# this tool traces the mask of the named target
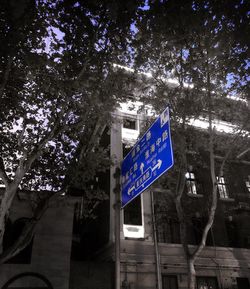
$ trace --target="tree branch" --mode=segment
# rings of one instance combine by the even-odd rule
[[[178,179],[176,187],[175,205],[178,217],[180,224],[180,234],[182,246],[184,250],[186,258],[188,259],[190,257],[190,253],[188,245],[187,236],[187,226],[181,201],[185,186],[185,173],[187,165],[186,153],[186,149],[185,138],[183,139],[184,138],[180,136],[181,144],[180,151],[181,149],[181,162],[179,170]],[[185,128],[185,115],[183,115],[182,130],[183,132]]]
[[[19,135],[17,139],[18,147],[20,151],[25,152],[24,148],[23,143],[24,134],[26,129],[26,122],[24,118],[22,130]]]
[[[250,148],[248,148],[242,152],[239,154],[238,154],[236,158],[239,159],[248,152],[250,151]]]
[[[88,60],[86,60],[81,70],[78,74],[75,80],[78,81],[80,80],[84,73],[91,59],[90,55],[91,49],[93,45],[95,42],[97,35],[98,30],[99,32],[100,23],[99,23],[90,42],[89,43],[87,52],[85,58],[88,58]]]
[[[58,191],[60,192],[50,194],[45,198],[40,201],[35,210],[32,218],[27,221],[20,235],[13,245],[6,249],[0,256],[0,264],[2,264],[18,254],[30,243],[34,235],[35,231],[35,229],[39,221],[48,209],[50,200],[61,195],[61,191]]]
[[[87,145],[87,146],[82,147],[82,148],[80,152],[79,160],[83,159],[87,152],[94,149],[99,142],[104,130],[105,130],[106,126],[106,124],[102,124],[102,119],[100,116],[97,121],[93,132]]]
[[[215,167],[214,146],[214,130],[212,120],[212,105],[211,92],[210,79],[209,68],[207,68],[207,83],[208,91],[207,89],[209,104],[209,112],[208,110],[209,116],[209,144],[210,166],[210,172],[212,183],[212,201],[210,209],[207,223],[202,233],[202,237],[200,242],[199,244],[194,251],[192,255],[193,260],[195,260],[199,255],[202,251],[205,246],[207,238],[208,233],[211,228],[213,224],[215,214],[217,206],[217,183],[215,171]]]
[[[6,187],[9,183],[10,181],[10,180],[6,173],[5,168],[4,162],[1,156],[0,159],[0,176]]]
[[[14,182],[17,186],[18,185],[26,173],[30,168],[34,161],[38,158],[47,142],[60,133],[59,126],[60,128],[60,118],[58,118],[55,123],[54,126],[48,134],[44,136],[29,155],[28,154],[26,159],[25,161],[24,157],[20,159],[18,169],[17,167],[15,175],[13,183]],[[63,127],[62,125],[61,128]]]

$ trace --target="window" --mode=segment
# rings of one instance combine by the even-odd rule
[[[124,118],[123,121],[123,127],[129,129],[136,130],[136,120],[131,118],[132,119]]]
[[[225,199],[229,198],[228,192],[224,177],[217,177],[217,186],[220,198]]]
[[[3,249],[4,251],[9,249],[16,241],[20,236],[26,224],[29,220],[28,218],[20,218],[13,222],[8,218],[6,222],[5,235],[4,233],[3,242]],[[13,264],[30,264],[31,262],[32,251],[33,243],[33,237],[30,241],[22,251],[15,256],[6,261],[6,263]]]
[[[235,248],[239,247],[239,242],[238,244],[239,239],[238,232],[237,224],[231,217],[225,220],[226,231],[227,233],[227,238],[228,244],[226,244],[230,247],[235,247]]]
[[[175,220],[170,218],[165,222],[157,223],[157,236],[158,242],[165,243],[172,243],[179,244],[180,242],[180,238],[179,223]]]
[[[236,278],[237,284],[237,288],[240,289],[250,289],[250,284],[248,278],[244,277],[246,278],[242,277],[238,277]]]
[[[5,188],[5,186],[1,178],[0,179],[0,188]]]
[[[144,237],[143,213],[142,202],[142,195],[138,196],[124,208],[123,212],[124,214],[124,222],[123,227],[124,237],[131,238],[136,238],[143,239]]]
[[[197,289],[218,289],[218,285],[217,278],[215,277],[197,277]]]
[[[131,238],[138,238],[143,239],[144,237],[144,232],[143,211],[143,204],[142,199],[143,199],[142,195],[139,195],[123,209],[123,227],[124,237]],[[132,147],[126,146],[123,142],[123,157],[125,157],[129,152],[131,148]]]
[[[198,245],[201,241],[204,229],[206,225],[208,220],[207,217],[193,217],[192,220],[192,226],[193,240],[195,245]],[[213,246],[214,244],[211,229],[208,232],[208,233],[206,241],[206,246]]]
[[[245,182],[246,186],[247,189],[250,194],[250,174],[248,177],[248,180]]]
[[[178,285],[177,276],[175,275],[163,275],[162,278],[162,289],[178,289]]]
[[[142,225],[142,221],[141,214],[142,214],[141,209],[141,198],[142,197],[138,196],[124,208],[124,224],[135,225]]]
[[[187,193],[190,194],[194,194],[196,195],[197,193],[196,182],[194,173],[190,172],[187,172],[185,175],[186,179]]]
[[[245,246],[244,247],[249,249],[250,247],[250,236],[246,236],[245,239]]]
[[[138,139],[139,135],[139,120],[135,118],[136,116],[134,115],[129,116],[124,116],[123,120],[122,129],[122,140],[126,142],[126,144],[134,145]]]
[[[158,242],[163,243],[172,243],[179,244],[180,242],[180,230],[178,218],[174,202],[175,201],[163,192],[157,192],[154,196],[154,206],[156,226],[157,238]]]

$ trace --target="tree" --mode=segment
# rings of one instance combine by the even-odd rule
[[[87,188],[96,171],[104,170],[110,163],[105,150],[99,147],[99,142],[105,128],[110,120],[110,113],[126,96],[126,75],[114,71],[113,64],[124,59],[128,61],[128,56],[125,52],[129,42],[131,32],[130,27],[139,4],[132,1],[121,3],[113,1],[44,1],[23,0],[18,3],[6,1],[1,2],[1,42],[0,59],[0,97],[3,107],[0,113],[0,177],[5,187],[0,208],[0,244],[1,246],[8,214],[18,190],[45,190],[49,192],[37,195],[33,218],[28,220],[18,240],[7,252],[3,252],[1,262],[5,261],[23,249],[32,238],[36,224],[44,212],[51,198],[59,196],[71,186],[76,185],[83,189]]]
[[[239,102],[237,108],[227,96],[238,94],[244,99],[248,100],[247,89],[249,82],[249,70],[246,39],[247,27],[247,3],[243,1],[230,1],[226,3],[213,1],[160,1],[149,1],[147,10],[141,12],[140,17],[136,23],[138,31],[133,43],[135,48],[135,65],[139,71],[153,72],[150,81],[150,89],[145,89],[141,99],[146,103],[150,102],[159,112],[165,105],[170,105],[172,122],[173,142],[175,153],[175,165],[173,170],[169,172],[166,184],[174,201],[176,213],[180,227],[180,236],[188,266],[188,288],[195,289],[195,262],[205,246],[209,230],[213,223],[217,205],[217,176],[222,176],[227,160],[235,156],[235,148],[240,142],[245,149],[249,144],[248,138],[243,139],[242,132],[249,131],[249,108]],[[190,144],[196,133],[190,126],[189,122],[202,117],[207,119],[208,129],[204,136],[201,132],[192,144],[196,154],[196,158],[205,166],[209,165],[210,175],[212,185],[208,200],[207,221],[203,228],[200,242],[195,249],[191,248],[188,243],[187,232],[187,209],[184,203],[185,175],[188,170],[188,152]],[[232,131],[230,137],[222,137],[215,127],[214,120],[225,118],[236,125],[238,130]],[[219,163],[216,154],[215,147],[220,147],[221,158]]]

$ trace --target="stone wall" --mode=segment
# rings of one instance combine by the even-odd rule
[[[4,284],[9,280],[15,276],[27,272],[38,273],[52,284],[53,289],[69,289],[70,258],[72,234],[73,216],[73,206],[65,205],[56,205],[48,209],[44,216],[42,218],[37,226],[32,249],[31,264],[4,264],[0,266],[0,288],[2,289]],[[25,276],[15,281],[9,285],[15,287],[34,288],[42,287],[47,288],[45,283],[42,279],[35,276]]]
[[[196,268],[197,276],[205,276],[216,277],[220,288],[235,288],[236,278],[241,277],[250,278],[249,268],[250,266],[250,250],[246,249],[234,248],[212,247],[205,247],[205,248],[196,262]],[[152,242],[131,240],[123,240],[121,246],[121,282],[125,280],[129,283],[130,289],[153,289],[156,285],[156,270],[154,245]],[[187,268],[183,250],[181,245],[177,244],[159,244],[159,249],[161,264],[161,275],[176,275],[177,277],[179,289],[187,288]]]

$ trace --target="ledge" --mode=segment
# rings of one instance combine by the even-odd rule
[[[187,196],[194,198],[202,198],[203,196],[203,194],[197,194],[187,193]]]
[[[219,198],[219,200],[226,202],[233,202],[236,200],[233,198]]]

